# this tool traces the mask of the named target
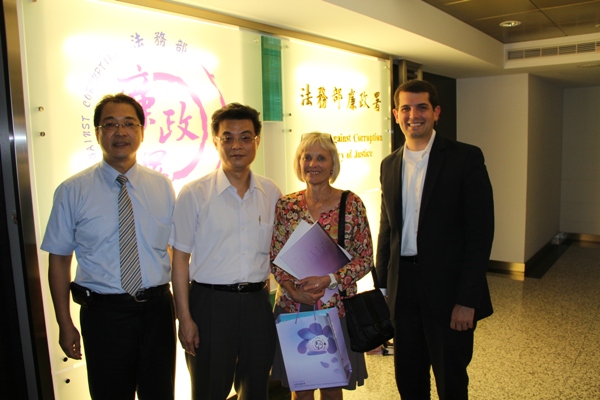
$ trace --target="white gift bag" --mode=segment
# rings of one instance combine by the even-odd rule
[[[338,314],[337,308],[327,309],[279,315],[276,321],[276,325],[288,380],[291,391],[309,390],[319,388],[342,387],[347,385],[351,372],[351,368]]]

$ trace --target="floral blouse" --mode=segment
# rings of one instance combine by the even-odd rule
[[[364,204],[356,194],[349,191],[346,202],[345,229],[345,249],[352,257],[351,261],[337,272],[342,277],[340,290],[345,291],[345,297],[353,297],[357,291],[356,282],[373,268],[373,250],[371,234]],[[271,266],[272,273],[279,284],[276,296],[276,304],[286,312],[296,312],[296,304],[281,285],[284,281],[295,280],[294,277],[272,263],[286,242],[301,220],[313,223],[305,198],[305,190],[281,197],[277,204],[276,209],[275,223],[270,252]],[[337,244],[338,238],[339,203],[335,208],[321,214],[318,222],[333,239]],[[322,308],[338,307],[339,316],[346,315],[338,292],[331,299],[321,305]]]

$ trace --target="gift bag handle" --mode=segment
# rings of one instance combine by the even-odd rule
[[[296,315],[295,324],[297,323],[300,311],[300,304],[302,303],[296,303],[296,306],[297,310]],[[313,313],[314,319],[316,322],[316,312],[317,308],[316,303],[313,307]]]

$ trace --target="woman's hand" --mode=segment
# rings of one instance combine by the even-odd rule
[[[320,293],[322,297],[323,293],[324,295],[324,290],[327,289],[331,281],[329,275],[323,276],[313,276],[302,279],[296,282],[297,286],[302,287],[306,291],[312,293]]]
[[[314,306],[324,294],[329,282],[329,278],[327,275],[327,284],[324,284],[322,279],[319,283],[314,279],[322,278],[324,277],[311,277],[300,280],[295,284],[289,280],[284,286],[290,297],[294,302]]]

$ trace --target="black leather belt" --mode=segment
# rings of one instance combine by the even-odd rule
[[[412,255],[414,256],[401,256],[400,259],[402,262],[409,263],[417,265],[419,264],[417,255]]]
[[[170,287],[169,283],[158,286],[149,288],[141,289],[133,296],[127,293],[119,294],[100,294],[92,292],[93,301],[110,303],[114,304],[119,303],[123,303],[135,301],[136,302],[145,302],[154,298],[160,297],[169,291]]]
[[[237,283],[228,285],[216,284],[209,284],[192,281],[196,284],[200,286],[214,290],[219,291],[238,293],[246,293],[255,292],[263,289],[267,286],[267,281],[252,283],[245,282],[241,283]]]

